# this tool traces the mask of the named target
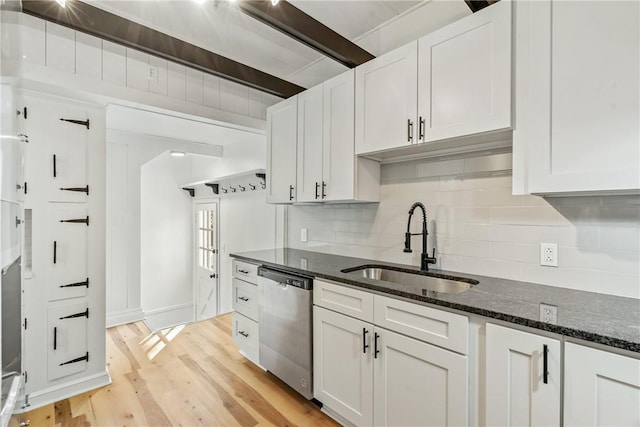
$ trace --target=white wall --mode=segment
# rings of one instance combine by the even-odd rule
[[[640,298],[640,196],[570,197],[544,199],[536,196],[513,196],[511,188],[511,154],[504,154],[477,158],[442,161],[416,161],[383,165],[381,171],[381,202],[377,204],[354,205],[296,206],[288,208],[288,247],[419,265],[420,237],[413,238],[414,253],[406,254],[402,252],[409,208],[415,201],[422,201],[427,207],[429,223],[429,250],[436,244],[439,268],[459,272],[465,272],[635,298]],[[542,242],[559,244],[559,268],[539,266],[539,246]],[[308,243],[299,242],[300,230],[308,227]],[[420,221],[414,218],[413,232],[420,232]]]
[[[188,157],[177,158],[165,153],[142,166],[141,177],[140,215],[141,221],[140,233],[141,305],[145,315],[145,323],[153,330],[193,321],[194,310],[193,306],[192,247],[193,236],[192,223],[192,197],[178,186],[191,165]]]

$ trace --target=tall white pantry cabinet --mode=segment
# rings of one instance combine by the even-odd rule
[[[27,410],[110,383],[105,363],[105,273],[106,147],[105,112],[103,108],[66,99],[25,92],[23,98],[26,114],[22,115],[22,126],[30,141],[25,147],[25,232],[23,274],[23,374],[24,388],[23,405]]]

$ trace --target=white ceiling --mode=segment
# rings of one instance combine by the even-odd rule
[[[202,4],[188,0],[86,0],[91,4],[126,18],[255,68],[305,87],[309,87],[345,71],[346,67],[325,57],[316,51],[261,23],[239,11],[230,0],[207,0]],[[377,56],[444,25],[471,13],[463,0],[383,1],[351,0],[291,0],[292,4],[347,38]]]

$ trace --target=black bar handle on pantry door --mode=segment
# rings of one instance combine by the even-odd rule
[[[57,165],[56,156],[54,153],[53,158],[53,177],[56,178],[57,176]]]
[[[370,346],[366,344],[366,335],[368,334],[368,330],[365,328],[363,328],[363,333],[362,337],[363,345],[363,354],[366,354],[366,349]]]
[[[57,262],[57,241],[54,241],[53,244],[53,264],[56,264]]]
[[[293,189],[294,189],[293,185],[290,185],[289,192],[289,199],[290,201],[293,200],[294,196],[293,195]]]
[[[374,358],[377,358],[378,353],[380,353],[380,351],[378,348],[378,339],[380,336],[376,331],[374,334]]]
[[[544,344],[543,347],[543,383],[548,385],[548,345]]]
[[[425,136],[425,120],[421,115],[419,118],[419,131],[418,140],[424,140]]]
[[[53,347],[54,352],[57,348],[57,327],[54,327]]]
[[[315,185],[315,199],[318,199],[319,197],[319,182],[316,182]]]
[[[323,180],[322,183],[322,199],[326,198],[326,186],[327,186],[325,182]]]

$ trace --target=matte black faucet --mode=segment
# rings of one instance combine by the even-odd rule
[[[414,235],[422,235],[422,242],[421,265],[420,269],[424,271],[428,271],[428,264],[434,264],[438,261],[435,256],[435,248],[433,248],[433,255],[429,258],[427,251],[427,238],[428,234],[427,227],[427,218],[425,206],[420,202],[416,202],[411,207],[409,211],[409,215],[407,227],[407,231],[405,234],[405,247],[403,252],[408,253],[412,253],[411,244],[411,237]],[[415,209],[419,207],[422,211],[423,215],[423,228],[422,233],[416,233],[412,234],[410,231],[411,219]]]

